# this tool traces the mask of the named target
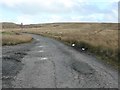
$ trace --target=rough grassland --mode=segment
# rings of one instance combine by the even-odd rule
[[[2,34],[2,38],[1,36],[2,40],[2,46],[7,45],[14,45],[18,44],[25,43],[32,41],[32,37],[29,35],[23,35],[21,34],[8,31],[3,31]]]

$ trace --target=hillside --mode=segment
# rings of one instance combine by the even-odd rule
[[[110,29],[108,30],[112,29],[113,30],[117,30],[118,28],[118,24],[116,23],[47,23],[45,24],[33,24],[25,25],[22,27],[27,28],[39,28],[43,27],[42,28],[44,27],[48,28],[46,27],[50,28],[48,27],[61,28],[59,29],[65,28],[70,29],[68,28],[73,29],[78,28],[83,30],[87,30],[90,29],[88,30],[96,29],[100,29],[98,30],[105,29],[103,30]],[[20,28],[21,25],[19,24],[17,24],[9,22],[4,22],[2,23],[2,27],[3,29],[10,28]]]

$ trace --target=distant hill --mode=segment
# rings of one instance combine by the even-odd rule
[[[50,28],[48,27],[61,28],[68,28],[66,29],[70,28],[74,28],[72,29],[79,28],[84,30],[89,29],[89,30],[92,29],[109,29],[118,30],[118,23],[47,23],[45,24],[33,24],[25,25],[22,27],[27,28],[37,28],[46,27]],[[16,24],[11,22],[4,22],[2,23],[2,27],[3,29],[10,28],[19,28],[22,26],[20,24]]]
[[[8,28],[20,28],[20,26],[21,25],[10,22],[2,22],[2,27],[3,29]]]

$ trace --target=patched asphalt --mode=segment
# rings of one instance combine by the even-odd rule
[[[2,85],[5,89],[6,87],[17,88],[118,88],[118,74],[117,70],[112,69],[109,67],[100,62],[94,57],[77,51],[71,47],[67,46],[60,42],[53,39],[48,38],[36,35],[32,35],[35,40],[35,41],[30,44],[25,44],[14,46],[6,46],[2,48],[3,54],[2,62],[3,66],[2,68],[3,76],[3,83]],[[5,75],[6,76],[8,77],[6,79]]]

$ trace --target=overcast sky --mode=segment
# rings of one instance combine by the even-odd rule
[[[118,1],[120,0],[0,0],[0,22],[12,22],[19,23],[23,22],[24,24],[37,23],[45,23],[62,22],[114,22],[118,22]]]

